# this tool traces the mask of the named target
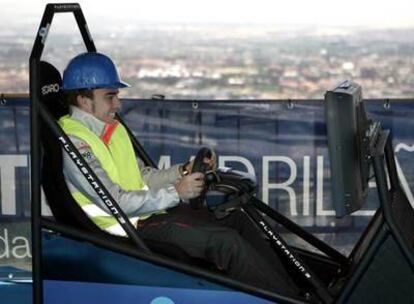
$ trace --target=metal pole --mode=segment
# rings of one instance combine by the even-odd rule
[[[40,127],[39,122],[39,65],[41,57],[53,19],[54,13],[63,13],[70,12],[74,13],[82,34],[86,46],[89,51],[94,51],[95,46],[87,28],[86,22],[80,7],[78,3],[56,3],[54,4],[47,4],[39,26],[29,60],[30,78],[30,159],[31,181],[31,213],[32,251],[33,298],[33,304],[39,304],[43,303],[43,287],[41,274],[42,264],[41,219],[41,203],[40,180],[40,136],[39,131]]]
[[[31,181],[31,215],[32,251],[32,266],[33,288],[33,304],[39,304],[43,303],[43,284],[41,276],[42,261],[41,222],[40,224],[41,209],[40,174],[40,156],[39,133],[39,117],[38,113],[39,95],[39,63],[53,18],[54,12],[51,5],[47,5],[39,27],[29,61],[30,77],[30,159]]]
[[[254,205],[246,204],[241,207],[253,220],[257,225],[269,239],[274,246],[277,251],[277,254],[284,257],[294,271],[309,284],[309,286],[324,303],[330,303],[334,300],[327,288],[311,270],[303,262],[293,251],[290,247],[279,235],[263,218],[254,207]]]
[[[125,128],[133,145],[135,151],[146,166],[150,166],[154,168],[157,168],[157,166],[146,151],[145,150],[139,141],[137,140],[132,132],[122,119],[118,114],[116,114],[116,118]]]
[[[37,94],[38,64],[36,60],[31,60],[30,65],[30,90],[31,94],[30,121],[30,136],[31,176],[31,215],[32,219],[31,223],[32,239],[32,263],[33,285],[33,304],[39,304],[43,303],[43,289],[41,277],[41,270],[42,266],[41,261],[42,251],[40,218],[41,216],[40,180],[40,158],[39,135],[38,98]]]
[[[348,258],[316,237],[311,234],[307,232],[301,227],[295,223],[268,206],[261,201],[254,197],[253,196],[252,201],[253,205],[260,211],[267,215],[274,220],[296,235],[328,256],[332,258],[337,262],[341,264],[341,266],[346,268],[349,266],[350,262]]]

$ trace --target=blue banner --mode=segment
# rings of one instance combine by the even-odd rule
[[[212,147],[218,155],[219,166],[226,166],[255,174],[259,185],[258,197],[306,229],[345,253],[349,252],[378,205],[375,183],[371,182],[372,189],[367,202],[362,210],[342,219],[336,219],[332,208],[330,192],[330,175],[323,100],[271,101],[185,101],[125,99],[121,115],[160,168],[166,168],[176,163],[185,161],[202,146]],[[0,108],[0,182],[1,189],[0,212],[0,265],[12,260],[30,262],[29,242],[30,231],[29,218],[30,214],[29,155],[29,100],[25,98],[7,98]],[[397,166],[402,185],[413,205],[413,197],[410,190],[414,182],[414,166],[410,156],[414,149],[414,135],[413,131],[414,117],[413,100],[370,100],[365,103],[368,117],[380,121],[383,126],[392,130]],[[49,214],[45,207],[44,214]]]

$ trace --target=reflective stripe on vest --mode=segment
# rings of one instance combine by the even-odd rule
[[[142,179],[133,148],[127,132],[122,124],[116,123],[112,125],[106,125],[101,139],[91,131],[82,123],[67,116],[63,116],[58,122],[66,134],[75,136],[88,144],[96,158],[98,159],[103,169],[105,170],[112,182],[118,185],[124,190],[131,191],[148,189]],[[77,202],[93,222],[102,229],[114,234],[119,235],[126,236],[125,232],[114,217],[92,202],[84,195],[81,192],[77,191],[71,194]],[[135,227],[139,217],[129,218]],[[140,216],[141,220],[151,215]]]

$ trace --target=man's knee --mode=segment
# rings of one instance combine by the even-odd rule
[[[233,227],[237,230],[241,230],[245,229],[246,226],[251,225],[252,225],[252,223],[249,218],[243,211],[239,210],[234,210],[230,215],[225,221],[227,224],[227,226]]]
[[[215,249],[219,251],[221,256],[226,256],[231,259],[238,258],[242,258],[246,255],[247,251],[248,244],[238,232],[234,229],[229,228],[224,231],[215,235],[214,240],[214,245]]]
[[[221,232],[217,234],[216,234],[215,238],[216,236],[217,241],[227,244],[237,243],[240,241],[241,237],[237,230],[236,230],[232,228],[226,228]]]

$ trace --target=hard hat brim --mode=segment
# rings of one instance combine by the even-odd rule
[[[121,81],[111,85],[106,84],[104,85],[97,85],[86,87],[75,87],[67,86],[63,85],[61,89],[64,91],[79,90],[85,90],[104,89],[116,89],[129,88],[132,86],[131,85],[125,82]]]

